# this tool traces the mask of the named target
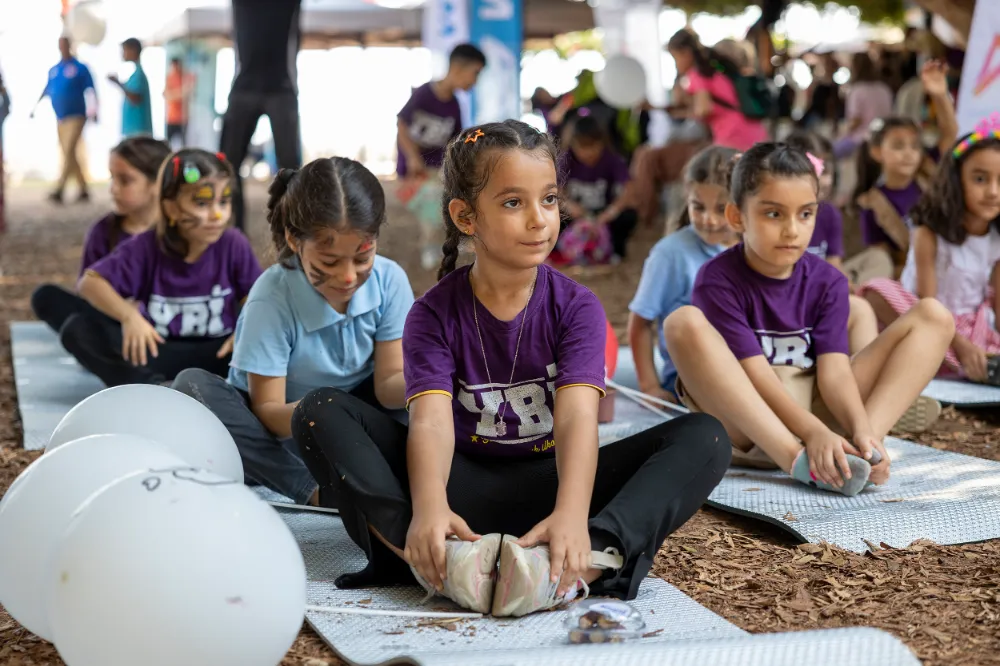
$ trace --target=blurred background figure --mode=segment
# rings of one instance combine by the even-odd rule
[[[185,145],[185,133],[187,121],[187,106],[194,84],[193,75],[186,72],[180,58],[176,57],[171,59],[164,90],[165,106],[165,138],[175,151]]]
[[[153,131],[150,92],[148,80],[140,62],[142,43],[137,38],[128,38],[122,44],[122,60],[135,67],[125,82],[121,82],[117,74],[109,74],[108,79],[113,84],[120,88],[124,96],[122,104],[122,138],[126,138],[136,135],[152,135]]]

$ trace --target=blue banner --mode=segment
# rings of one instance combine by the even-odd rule
[[[470,0],[470,41],[478,46],[486,56],[487,65],[481,74],[472,94],[472,116],[475,124],[504,120],[510,118],[520,118],[522,111],[520,91],[520,66],[523,35],[522,0]]]

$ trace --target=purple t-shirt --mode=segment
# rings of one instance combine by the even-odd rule
[[[613,203],[629,179],[629,171],[626,161],[610,149],[605,149],[597,163],[592,166],[579,161],[570,149],[560,156],[560,173],[564,179],[565,192],[570,199],[592,213],[599,213]]]
[[[79,275],[83,275],[84,271],[99,260],[110,254],[114,248],[132,238],[132,235],[119,228],[116,233],[112,234],[117,216],[114,212],[109,214],[99,220],[89,229],[85,238]],[[112,235],[114,235],[114,246],[112,246]]]
[[[910,212],[923,193],[915,181],[905,188],[900,190],[888,188],[884,185],[877,185],[878,189],[883,193],[902,218],[906,221]],[[860,218],[863,241],[866,247],[883,243],[896,250],[900,249],[877,223],[873,210],[862,209]]]
[[[456,449],[465,453],[492,456],[525,456],[550,451],[555,445],[553,430],[554,395],[559,388],[586,384],[604,392],[606,315],[594,293],[544,264],[538,268],[537,284],[526,309],[516,364],[510,377],[522,319],[521,313],[510,322],[499,321],[482,304],[475,300],[482,346],[473,311],[474,296],[469,279],[469,267],[460,268],[443,279],[415,302],[407,317],[402,338],[407,403],[421,394],[442,393],[452,396]],[[498,436],[495,421],[499,412],[506,426],[506,435]]]
[[[843,225],[841,212],[833,205],[825,201],[820,203],[817,210],[814,231],[808,247],[809,252],[825,260],[831,257],[843,257]]]
[[[239,230],[227,229],[216,243],[212,244],[197,261],[191,265],[160,250],[154,229],[142,233],[116,248],[111,254],[88,268],[108,281],[122,297],[132,299],[145,306],[146,316],[162,336],[173,338],[226,337],[233,332],[240,305],[262,271],[247,238]]]
[[[461,109],[457,98],[453,96],[448,102],[437,98],[430,82],[416,88],[408,101],[397,116],[407,124],[410,137],[420,149],[425,163],[429,168],[439,168],[443,163],[446,147],[452,138],[458,135],[462,129]],[[398,149],[397,166],[397,175],[406,176],[406,157],[400,145]]]
[[[692,304],[700,309],[725,340],[737,359],[741,360],[763,354],[771,365],[793,366],[805,369],[814,368],[818,355],[849,352],[847,329],[849,309],[849,288],[847,278],[829,263],[807,252],[797,263],[788,279],[769,278],[754,271],[745,261],[744,246],[740,243],[707,262],[700,271],[693,288]]]

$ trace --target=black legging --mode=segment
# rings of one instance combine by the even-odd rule
[[[588,524],[594,551],[615,547],[626,561],[621,571],[606,574],[590,588],[596,594],[633,599],[663,540],[691,517],[721,480],[730,462],[731,442],[719,421],[701,413],[680,417],[600,449]],[[292,417],[292,431],[306,464],[319,484],[323,503],[339,507],[348,535],[367,553],[370,566],[358,574],[344,577],[336,583],[342,587],[403,581],[410,575],[388,548],[369,536],[369,524],[392,545],[403,550],[412,514],[406,459],[407,427],[353,396],[334,388],[313,390],[301,400]],[[549,453],[518,459],[473,456],[455,451],[447,491],[449,506],[478,534],[498,533],[522,536],[554,510],[558,484],[555,456]]]
[[[45,323],[57,333],[61,330],[67,319],[76,314],[87,312],[93,313],[97,312],[86,300],[60,286],[52,284],[42,284],[32,293],[31,300],[32,310],[37,318]]]

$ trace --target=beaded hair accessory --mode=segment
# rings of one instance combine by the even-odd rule
[[[967,152],[972,146],[986,139],[995,139],[1000,140],[1000,112],[994,112],[988,118],[984,118],[976,127],[974,131],[954,148],[952,152],[953,157],[957,159]]]

